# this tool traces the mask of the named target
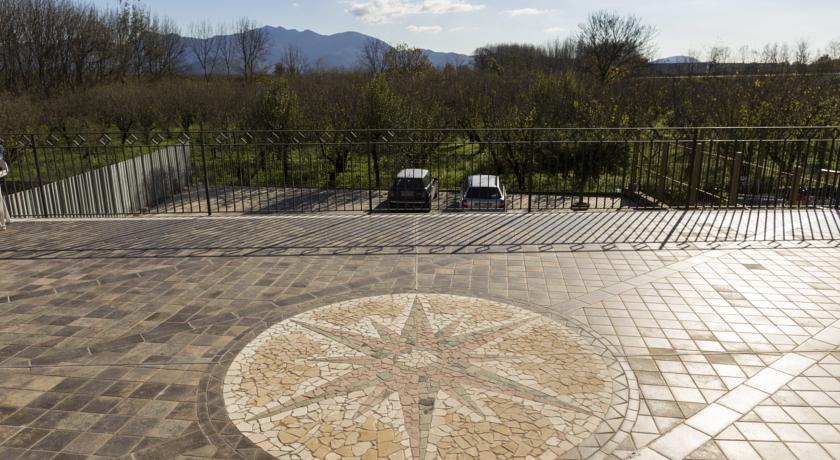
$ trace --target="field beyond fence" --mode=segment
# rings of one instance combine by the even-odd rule
[[[425,168],[440,182],[440,193],[432,200],[432,210],[457,210],[463,178],[476,174],[500,175],[508,193],[508,211],[552,211],[569,209],[582,201],[591,209],[647,208],[652,209],[717,207],[725,208],[839,207],[840,198],[840,127],[745,127],[737,128],[543,129],[442,129],[114,133],[0,134],[11,171],[2,186],[3,195],[14,217],[116,216],[138,214],[181,214],[388,211],[388,189],[400,169]]]

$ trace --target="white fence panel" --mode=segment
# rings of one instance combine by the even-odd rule
[[[177,145],[118,163],[27,190],[4,196],[12,216],[43,216],[45,208],[42,202],[42,190],[46,205],[46,213],[50,216],[81,216],[134,214],[143,212],[159,206],[166,207],[166,201],[192,183],[192,166],[190,156],[190,145]]]

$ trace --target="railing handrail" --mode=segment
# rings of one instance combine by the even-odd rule
[[[407,127],[397,128],[384,127],[378,128],[291,128],[269,129],[195,129],[185,130],[181,129],[167,130],[156,129],[148,131],[135,130],[124,132],[114,129],[95,131],[73,131],[62,133],[49,131],[0,132],[0,139],[4,136],[60,135],[65,136],[84,135],[140,135],[144,136],[165,133],[173,135],[184,134],[259,133],[313,133],[356,132],[360,133],[383,132],[471,132],[475,131],[492,132],[505,132],[518,131],[522,132],[571,131],[593,132],[602,131],[657,131],[664,132],[706,130],[723,130],[727,131],[744,130],[825,130],[840,129],[840,125],[807,125],[751,126],[680,126],[657,127],[653,126],[639,127],[487,127],[465,128],[440,127],[418,128]]]

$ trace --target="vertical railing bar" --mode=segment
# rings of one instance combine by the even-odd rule
[[[366,131],[367,141],[366,140],[367,163],[367,167],[368,199],[368,209],[371,214],[373,211],[372,183],[372,170],[371,172],[372,164],[372,152],[371,135],[370,131]]]
[[[38,151],[36,141],[37,143],[37,139],[35,134],[30,135],[30,140],[32,148],[36,169],[36,175],[38,183],[40,199],[41,201],[42,213],[44,218],[49,218],[49,214],[46,202],[46,196],[40,168]]]
[[[209,178],[207,162],[206,156],[205,137],[205,133],[202,131],[199,136],[201,159],[202,159],[203,179],[205,192],[205,196],[207,208],[207,215],[212,217],[212,208],[209,187]]]

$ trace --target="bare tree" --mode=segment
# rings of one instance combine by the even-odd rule
[[[646,63],[653,50],[653,39],[655,35],[655,29],[642,23],[640,18],[633,16],[622,16],[605,11],[591,13],[586,23],[582,24],[577,35],[578,53],[579,59],[584,69],[590,72],[603,84],[627,75]]]
[[[796,66],[798,71],[804,71],[807,67],[811,60],[811,54],[810,45],[807,40],[799,40],[796,44],[794,63]]]
[[[775,64],[779,63],[779,48],[778,44],[774,43],[772,44],[766,44],[763,49],[761,55],[761,59],[762,63],[767,64]]]
[[[787,43],[783,43],[779,49],[779,63],[784,64],[790,64],[792,57],[791,58],[792,52],[790,47]]]
[[[173,75],[180,72],[184,50],[178,27],[171,19],[155,16],[150,19],[149,30],[144,33],[142,49],[143,49],[144,73],[154,78]]]
[[[710,73],[714,73],[719,65],[727,63],[730,59],[731,51],[729,47],[717,45],[709,48],[707,56],[707,65],[708,63],[707,72]]]
[[[746,64],[752,61],[753,57],[753,52],[748,45],[744,45],[738,48],[738,57],[741,64]]]
[[[219,63],[224,67],[226,75],[231,75],[236,67],[237,63],[237,40],[229,35],[232,29],[226,24],[219,24],[217,30],[216,34],[219,38],[218,51],[219,49]]]
[[[829,43],[827,51],[830,58],[834,60],[840,60],[840,40],[836,41],[833,41]]]
[[[308,64],[307,59],[301,48],[291,44],[288,44],[283,50],[280,61],[275,66],[275,73],[279,75],[299,75],[305,73],[308,69]]]
[[[431,61],[424,51],[418,48],[412,48],[405,44],[400,44],[386,51],[384,58],[384,67],[386,71],[391,72],[407,74],[413,74],[428,70],[433,68]]]
[[[191,34],[194,40],[190,42],[190,50],[201,68],[205,80],[209,80],[219,63],[221,43],[223,38],[215,33],[216,29],[209,22],[204,21],[195,23],[190,26]]]
[[[569,67],[575,62],[577,55],[577,47],[574,38],[568,37],[562,41],[558,38],[548,43],[545,47],[546,56],[550,64],[551,70],[564,70]]]
[[[265,29],[258,27],[255,21],[243,17],[237,24],[237,28],[236,39],[242,73],[246,80],[250,79],[259,71],[260,64],[264,59],[268,49],[269,43],[269,38]]]
[[[369,38],[363,45],[358,58],[359,66],[372,74],[378,74],[384,72],[385,68],[385,56],[390,48],[388,44],[376,38]]]

